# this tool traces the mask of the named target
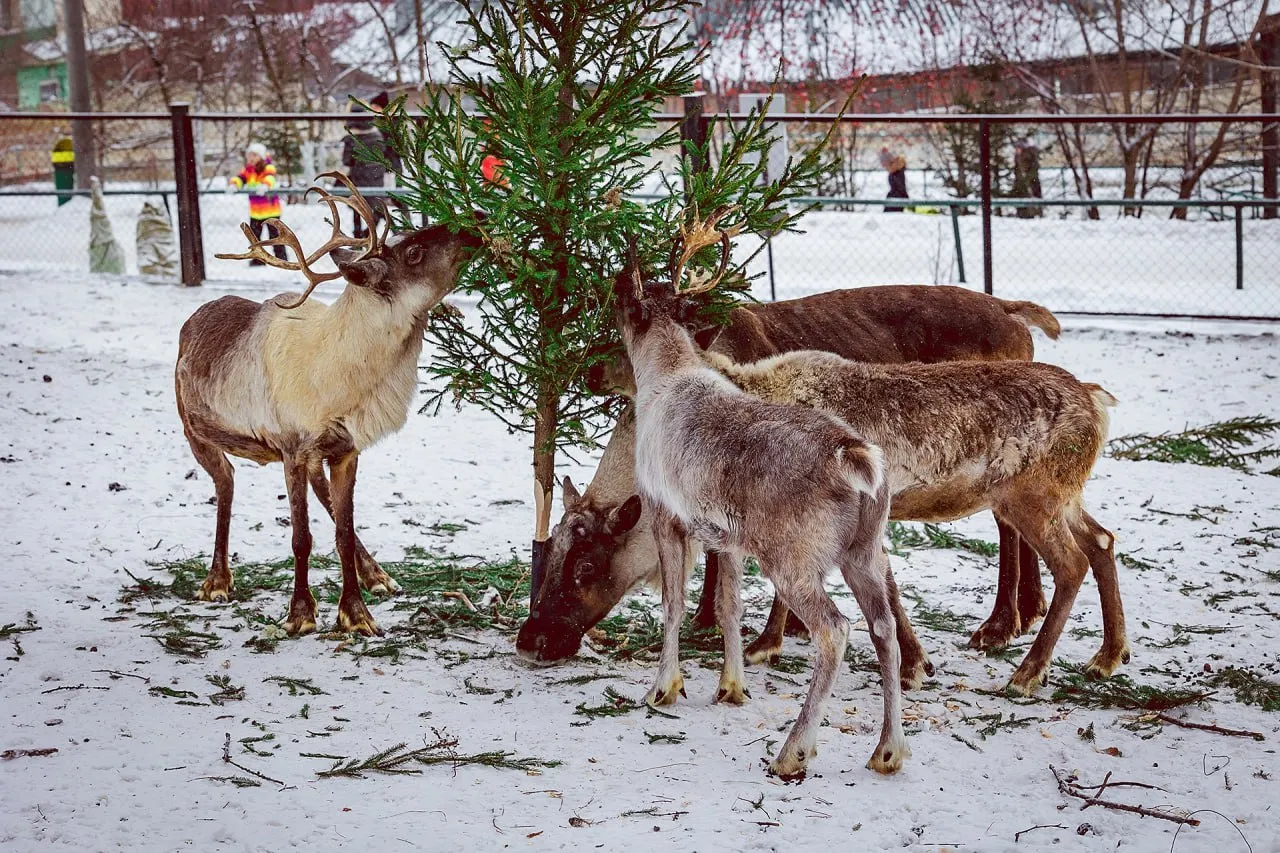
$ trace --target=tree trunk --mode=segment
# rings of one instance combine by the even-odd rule
[[[542,581],[545,543],[549,536],[550,523],[555,475],[555,462],[556,438],[559,399],[554,388],[544,386],[539,392],[535,418],[533,467],[534,476],[535,531],[533,541],[531,563],[531,603],[536,600]]]

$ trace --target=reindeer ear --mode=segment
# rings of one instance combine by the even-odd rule
[[[610,512],[605,524],[605,531],[614,537],[630,531],[638,522],[641,515],[642,506],[640,496],[632,495],[619,507]]]
[[[365,287],[377,287],[386,277],[388,270],[386,263],[377,257],[368,259],[349,261],[337,260],[337,267],[347,281],[354,285]]]
[[[563,507],[566,512],[570,511],[582,497],[573,484],[569,476],[566,475],[562,481],[562,501]]]

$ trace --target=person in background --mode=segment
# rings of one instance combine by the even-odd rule
[[[906,161],[902,155],[891,152],[885,145],[880,151],[879,159],[882,166],[888,173],[888,181],[889,187],[888,198],[909,198],[906,183]],[[905,209],[900,206],[885,206],[884,212],[901,212]]]
[[[250,227],[256,239],[261,240],[264,227],[270,239],[278,238],[279,230],[266,222],[270,219],[277,218],[281,215],[280,196],[274,192],[277,182],[276,170],[264,144],[254,142],[245,150],[245,168],[236,176],[231,178],[227,186],[227,192],[247,191],[249,195]],[[283,246],[277,244],[273,249],[275,257],[283,260],[288,258]],[[249,265],[263,265],[262,261],[253,258]]]
[[[1030,138],[1024,137],[1015,142],[1013,196],[1019,198],[1042,198],[1042,191],[1039,177],[1040,161],[1040,149]],[[1042,215],[1042,207],[1019,207],[1016,214],[1017,218],[1034,218]]]
[[[352,183],[358,187],[383,188],[387,170],[384,164],[377,160],[369,161],[366,157],[385,158],[396,172],[400,168],[398,155],[375,125],[371,116],[361,116],[348,123],[348,134],[344,140],[342,162]],[[375,113],[382,113],[390,100],[385,90],[369,100],[369,104]],[[353,237],[363,237],[366,232],[365,221],[353,213]],[[375,216],[375,226],[385,215],[385,207],[379,200],[372,203]],[[353,102],[349,110],[356,113],[363,112],[365,107]]]

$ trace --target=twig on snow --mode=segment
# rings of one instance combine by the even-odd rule
[[[264,780],[280,785],[282,788],[287,787],[283,781],[272,778],[240,764],[231,758],[230,752],[231,740],[231,735],[228,731],[225,735],[222,760],[227,763],[245,772]]]
[[[1178,815],[1170,812],[1101,799],[1097,796],[1084,793],[1084,791],[1097,789],[1099,794],[1109,785],[1113,787],[1124,786],[1156,788],[1142,783],[1120,782],[1109,782],[1110,773],[1101,786],[1078,786],[1074,776],[1063,777],[1054,765],[1048,765],[1062,794],[1084,800],[1083,809],[1095,805],[1115,810],[1124,811],[1199,827],[1200,821],[1190,816]]]
[[[1020,831],[1015,834],[1015,843],[1019,842],[1022,835],[1041,829],[1048,828],[1068,829],[1067,825],[1057,824],[1050,825],[1037,825]]]
[[[49,694],[55,692],[66,690],[97,689],[98,690],[109,690],[110,688],[106,686],[93,686],[82,684],[71,686],[62,686],[43,691],[41,691],[41,695]]]

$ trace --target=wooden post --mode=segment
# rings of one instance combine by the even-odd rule
[[[1238,202],[1234,205],[1235,223],[1235,247],[1236,269],[1236,290],[1242,290],[1244,286],[1243,234],[1243,204]]]
[[[983,272],[984,292],[989,295],[993,294],[993,266],[991,222],[992,216],[992,203],[991,146],[989,120],[984,118],[979,121],[980,140],[980,161],[981,181],[980,185],[983,247]]]
[[[74,112],[88,112],[91,108],[90,101],[88,63],[86,52],[83,13],[83,3],[78,0],[64,0],[64,16],[70,108]],[[90,188],[90,178],[99,175],[92,128],[90,120],[78,119],[71,122],[76,169],[75,176],[76,188],[86,190]]]
[[[174,151],[174,169],[177,193],[178,221],[182,282],[188,286],[200,286],[205,278],[205,273],[198,191],[198,178],[192,126],[188,103],[175,103],[170,105],[172,131]]]

